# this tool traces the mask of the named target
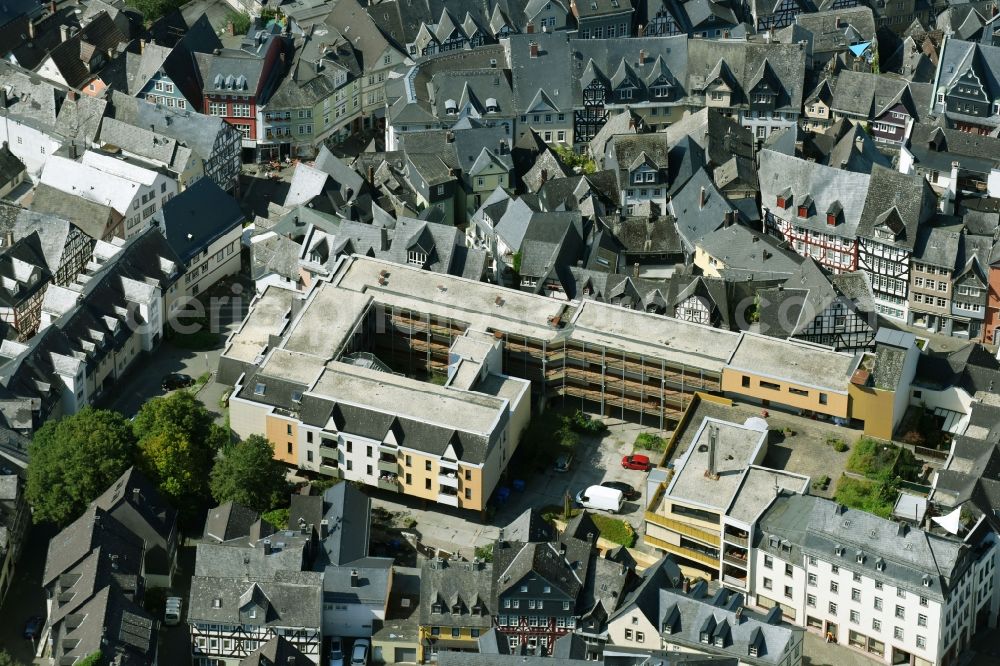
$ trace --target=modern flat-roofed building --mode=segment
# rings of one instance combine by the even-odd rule
[[[676,432],[677,443],[686,442],[687,448],[674,463],[672,475],[664,486],[653,492],[646,518],[645,540],[647,544],[671,555],[686,574],[701,577],[707,574],[727,587],[743,592],[747,591],[750,555],[749,546],[758,517],[774,499],[778,490],[795,493],[808,493],[809,480],[807,476],[761,467],[767,451],[768,429],[764,419],[750,418],[742,424],[707,415],[696,421],[693,415],[683,421]],[[700,414],[696,403],[693,414]]]
[[[442,385],[398,374],[368,350],[377,311],[370,296],[323,281],[303,300],[288,301],[288,308],[302,308],[286,325],[281,289],[269,288],[239,331],[230,339],[219,373],[226,379],[236,376],[231,405],[231,424],[237,435],[263,434],[275,445],[275,458],[298,468],[338,477],[456,507],[482,511],[527,425],[530,409],[530,383],[501,374],[501,342],[492,335],[469,329],[452,341]]]

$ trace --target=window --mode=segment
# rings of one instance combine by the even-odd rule
[[[780,391],[781,388],[779,384],[774,383],[761,380],[760,379],[759,384],[761,388],[764,388],[769,390]]]
[[[877,610],[881,611],[883,608],[883,602],[881,598],[879,597],[875,597],[874,602],[874,606],[875,610]]]
[[[895,617],[901,619],[905,619],[905,611],[904,607],[900,605],[895,605]]]
[[[881,630],[881,621],[878,619],[873,619],[872,624],[872,630],[880,632]]]
[[[287,442],[287,453],[292,455],[293,451],[293,443],[291,442]]]
[[[861,582],[861,574],[857,572],[853,572],[852,578],[854,582]]]
[[[900,627],[896,626],[895,628],[894,626],[894,638],[899,640],[903,640],[903,631],[902,627]]]
[[[883,589],[883,583],[880,581],[875,581],[875,590],[879,590]]]
[[[785,565],[785,575],[789,577],[793,575],[793,568],[791,564],[787,563]]]
[[[425,463],[425,470],[427,471],[431,471],[432,469],[432,463],[430,460],[426,460]]]
[[[784,588],[784,593],[787,598],[792,598],[793,594],[793,590],[791,586],[786,585]]]
[[[928,599],[925,597],[921,596],[919,599],[919,605],[925,607],[929,606],[928,605]]]
[[[811,607],[816,607],[816,596],[812,594],[808,594],[807,597],[807,605]]]
[[[916,640],[916,647],[920,649],[926,649],[926,637],[917,635]]]
[[[625,632],[625,639],[628,640],[632,640],[633,636],[633,632],[630,628],[626,628],[624,634]]]
[[[769,578],[764,578],[763,581],[763,585],[764,589],[771,590],[772,588],[772,580]]]
[[[855,610],[850,610],[850,622],[856,624],[860,624],[860,613]]]
[[[897,588],[896,593],[898,598],[906,598],[906,591],[900,588]]]
[[[636,641],[641,643],[644,642],[644,633],[642,632],[636,632],[635,637],[636,637]]]
[[[919,614],[918,617],[918,626],[922,627],[926,627],[927,625],[927,616],[924,614]]]
[[[808,575],[808,585],[813,587],[817,586],[817,578],[816,574],[810,573]]]
[[[828,401],[828,395],[824,393],[820,393],[819,396],[819,403],[822,405],[826,405]]]
[[[861,600],[861,594],[860,589],[854,588],[852,590],[852,601],[860,602]]]
[[[307,451],[307,462],[313,462],[313,452],[311,451]]]
[[[425,479],[425,489],[430,490],[431,488],[431,480],[429,479]]]
[[[833,593],[837,593],[839,590],[839,586],[838,582],[834,581],[830,581],[830,591]]]
[[[769,555],[765,555],[764,558],[764,567],[768,569],[774,568],[773,567],[773,558]]]
[[[837,611],[837,604],[831,601],[828,605],[828,610],[830,614],[832,614],[836,615]]]

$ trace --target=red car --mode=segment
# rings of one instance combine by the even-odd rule
[[[623,457],[621,463],[623,468],[644,471],[648,471],[653,467],[648,457],[644,455],[628,455]]]

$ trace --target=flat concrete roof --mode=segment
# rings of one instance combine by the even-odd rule
[[[733,519],[746,524],[753,524],[761,513],[768,507],[776,496],[778,489],[804,494],[808,491],[809,477],[802,475],[753,465],[748,468],[729,508],[727,515]]]
[[[333,278],[334,283],[344,289],[371,294],[378,303],[407,309],[439,318],[455,319],[483,332],[490,328],[542,340],[553,339],[560,331],[549,324],[550,318],[560,316],[568,305],[565,301],[504,288],[484,282],[431,272],[401,264],[355,255]],[[381,276],[381,271],[387,271],[388,277]]]
[[[860,355],[833,351],[829,348],[797,341],[776,338],[744,332],[728,363],[728,368],[826,391],[846,394],[853,373],[860,361]]]
[[[351,404],[378,412],[395,415],[456,430],[490,436],[502,412],[508,409],[507,402],[500,398],[473,391],[463,391],[339,362],[332,362],[327,364],[315,385],[309,392],[342,403]]]
[[[652,314],[589,300],[581,304],[574,319],[570,339],[607,347],[712,371],[719,372],[736,349],[739,341],[739,334],[660,315]]]
[[[338,289],[329,283],[324,281],[319,283],[306,301],[302,310],[293,321],[288,334],[282,347],[290,351],[295,351],[311,355],[325,362],[339,356],[344,344],[370,305],[372,298],[364,294]]]
[[[256,300],[251,310],[237,331],[232,335],[222,356],[251,364],[267,345],[270,335],[279,335],[287,320],[292,302],[303,294],[270,285]]]
[[[665,494],[664,499],[684,501],[721,512],[727,511],[742,481],[744,472],[756,459],[767,438],[767,432],[732,423],[706,418],[698,427],[698,432],[688,449],[675,463],[675,474]],[[715,468],[718,478],[713,479],[708,476],[710,443],[710,427],[715,427],[717,434],[715,452]]]
[[[311,385],[321,373],[322,367],[314,356],[298,352],[293,352],[282,348],[272,350],[258,372],[264,376],[284,380],[306,385]]]

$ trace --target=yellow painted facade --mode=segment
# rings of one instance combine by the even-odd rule
[[[863,387],[852,384],[849,388],[849,393],[852,417],[864,421],[864,431],[866,435],[891,441],[895,423],[894,414],[895,392],[868,387]]]
[[[756,375],[751,373],[724,368],[722,374],[722,391],[728,394],[735,394],[762,401],[768,401],[798,409],[806,410],[841,418],[848,418],[850,413],[850,401],[848,393],[836,393],[794,383],[779,379]]]
[[[272,413],[267,416],[265,422],[265,437],[273,444],[275,453],[273,457],[282,462],[294,466],[298,466],[298,453],[297,449],[298,433],[298,422],[293,419],[282,417]]]

